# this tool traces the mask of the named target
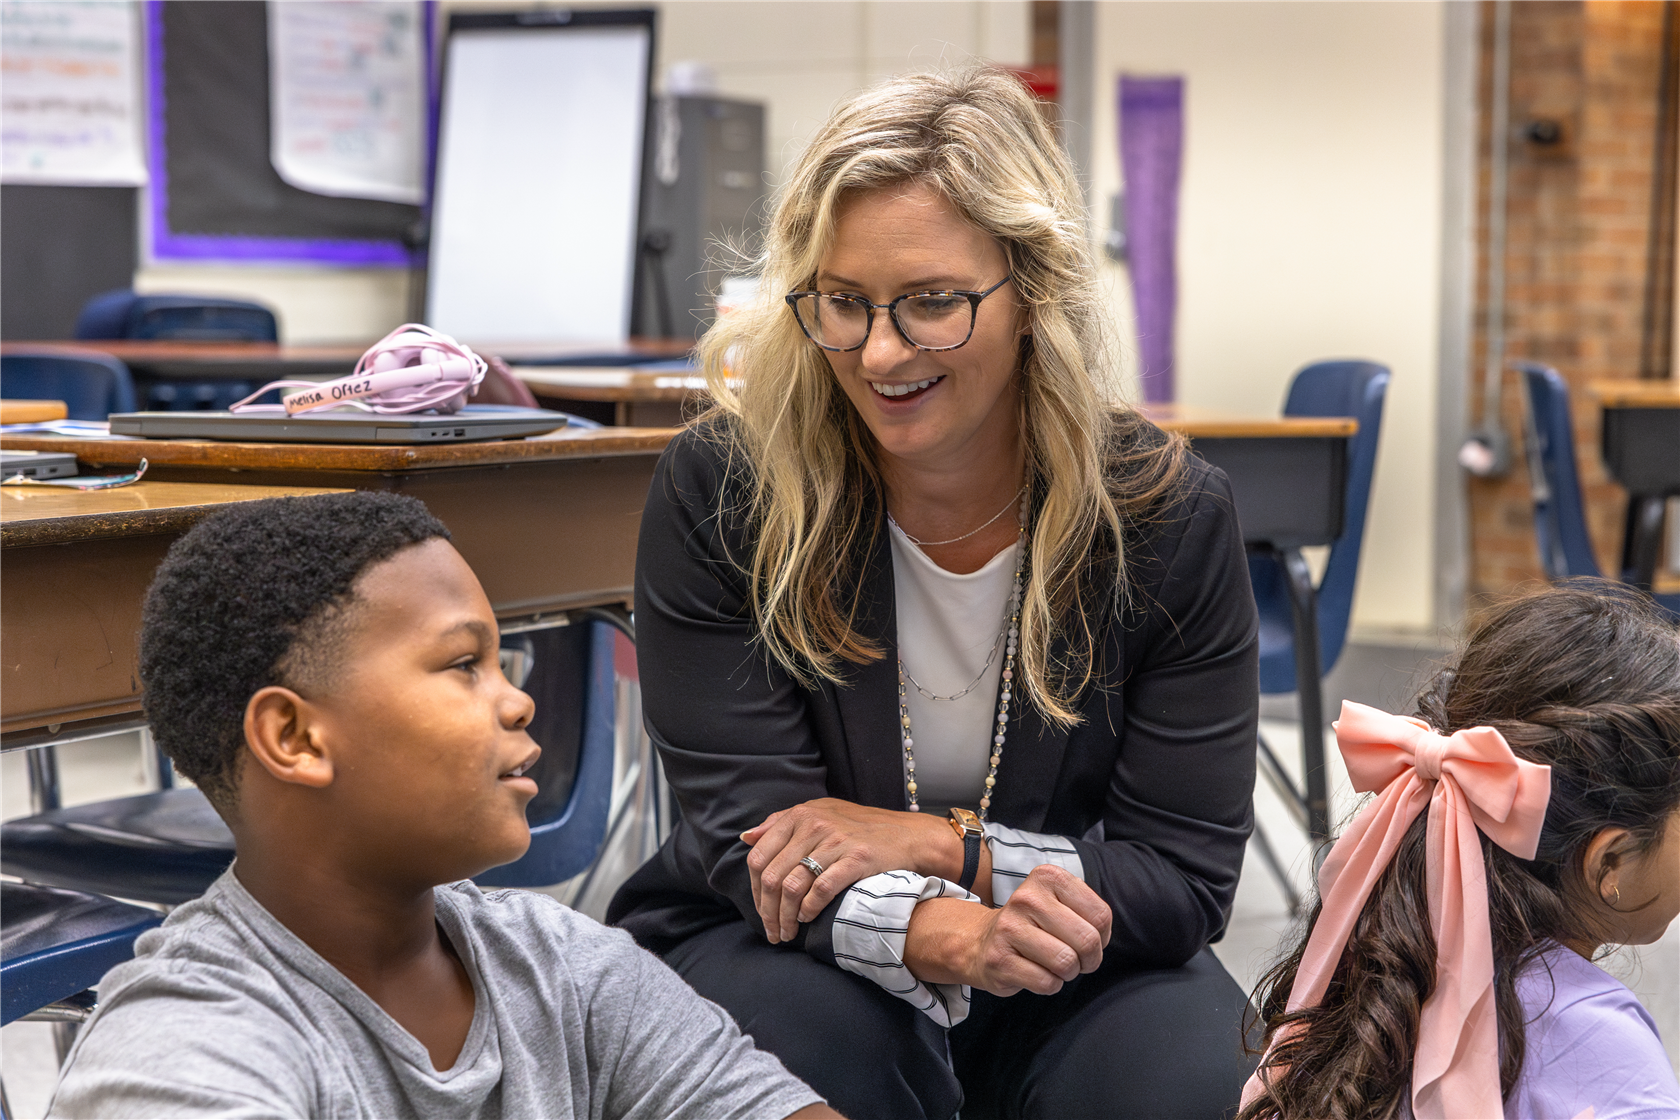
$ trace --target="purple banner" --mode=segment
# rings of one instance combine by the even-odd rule
[[[1174,368],[1174,339],[1176,312],[1176,248],[1183,137],[1183,81],[1182,77],[1140,78],[1121,76],[1119,83],[1119,137],[1125,199],[1125,232],[1135,311],[1143,397],[1146,402],[1171,402],[1175,397]]]

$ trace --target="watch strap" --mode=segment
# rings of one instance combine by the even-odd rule
[[[966,892],[971,889],[978,873],[980,858],[981,835],[974,832],[965,832],[963,836],[964,852],[964,862],[958,885]]]

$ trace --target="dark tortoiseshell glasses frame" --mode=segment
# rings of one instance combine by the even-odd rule
[[[1001,281],[984,291],[954,290],[931,290],[908,293],[883,304],[876,304],[860,296],[804,290],[790,292],[784,298],[806,337],[820,348],[832,352],[849,352],[858,350],[865,346],[872,331],[875,310],[886,310],[894,327],[908,345],[925,352],[944,352],[961,348],[971,340],[981,302],[1013,279],[1007,274]],[[960,297],[968,301],[970,312],[968,329],[962,341],[942,346],[926,346],[913,339],[899,317],[898,307],[908,300],[928,297]],[[863,336],[855,345],[837,346],[825,343],[816,336],[800,310],[800,300],[814,300],[823,299],[850,304],[863,309],[866,315]]]

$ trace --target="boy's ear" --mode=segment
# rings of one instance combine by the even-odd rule
[[[333,781],[333,762],[325,748],[313,706],[291,689],[280,686],[268,686],[256,692],[249,701],[245,712],[244,729],[247,748],[258,764],[279,781],[323,789]]]

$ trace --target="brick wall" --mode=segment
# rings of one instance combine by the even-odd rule
[[[1616,571],[1626,494],[1606,476],[1599,452],[1597,409],[1584,390],[1590,381],[1639,377],[1661,65],[1664,4],[1621,0],[1528,0],[1512,4],[1510,119],[1520,137],[1510,147],[1506,268],[1506,357],[1540,361],[1557,368],[1571,386],[1578,460],[1591,535],[1604,571]],[[1523,414],[1518,377],[1505,374],[1504,426],[1515,442],[1516,462],[1505,479],[1470,479],[1472,594],[1489,595],[1542,576],[1534,541],[1528,477],[1521,460]],[[1478,416],[1487,327],[1487,206],[1494,4],[1486,2],[1482,14],[1479,279],[1474,370],[1468,414]],[[1527,138],[1523,130],[1534,121],[1557,121],[1562,135],[1550,145]]]

